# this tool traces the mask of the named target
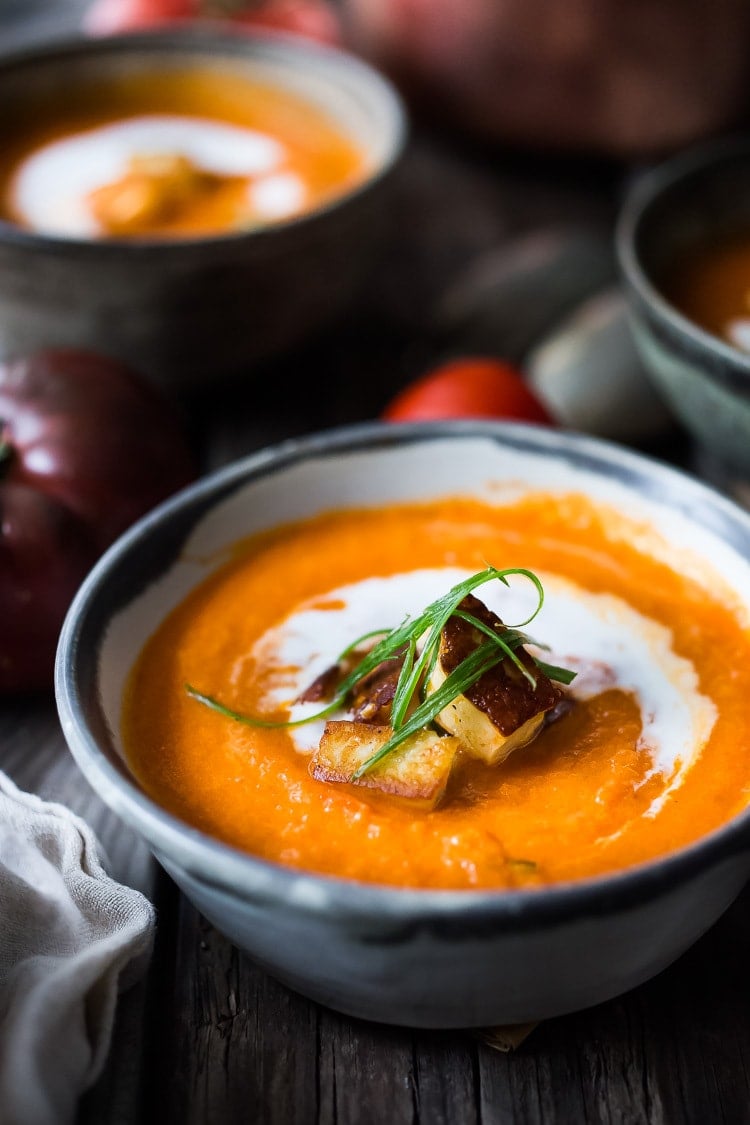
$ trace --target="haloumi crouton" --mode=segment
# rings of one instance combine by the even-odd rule
[[[561,692],[537,666],[522,646],[515,653],[536,680],[535,688],[508,658],[483,675],[463,694],[458,696],[437,715],[435,720],[444,730],[458,737],[467,753],[491,765],[500,764],[515,750],[528,744],[541,730],[546,712],[555,706],[562,696]],[[442,631],[437,659],[427,685],[428,692],[433,693],[440,687],[450,673],[486,639],[485,635],[463,619],[451,617]],[[500,634],[505,628],[503,622],[478,599],[469,594],[460,604],[460,608]]]
[[[409,807],[428,811],[435,808],[443,796],[460,748],[459,739],[425,730],[411,736],[360,778],[354,780],[354,773],[385,744],[393,733],[392,727],[346,721],[329,721],[310,765],[310,772],[317,780],[352,784],[385,793],[408,802]]]
[[[357,684],[354,690],[352,702],[352,714],[355,721],[376,725],[388,725],[390,721],[392,705],[404,660],[403,655],[387,659],[380,664]]]
[[[352,713],[354,720],[375,725],[386,725],[390,722],[391,707],[404,659],[403,649],[402,652],[383,661],[355,685],[352,694]],[[332,700],[341,682],[364,657],[362,653],[349,655],[343,662],[336,663],[323,671],[297,698],[297,702],[315,702]]]
[[[299,694],[295,702],[299,703],[326,702],[333,699],[339,684],[345,674],[339,662],[328,667]]]

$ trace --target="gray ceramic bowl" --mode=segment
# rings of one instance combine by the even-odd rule
[[[183,492],[133,528],[107,554],[85,582],[69,613],[58,650],[56,687],[63,732],[80,767],[101,798],[144,839],[189,898],[221,930],[275,976],[313,999],[359,1017],[425,1027],[473,1026],[540,1019],[598,1003],[650,978],[695,941],[734,899],[750,874],[750,812],[677,854],[609,877],[535,891],[477,892],[409,891],[318,876],[261,861],[204,835],[163,810],[138,787],[123,759],[119,731],[123,685],[138,652],[159,621],[221,562],[226,545],[247,534],[319,511],[459,494],[497,498],[504,487],[583,491],[654,523],[679,552],[686,545],[706,555],[750,606],[750,517],[700,484],[639,456],[584,436],[525,426],[459,423],[443,425],[353,428],[289,443],[239,462]]]
[[[193,64],[242,72],[286,86],[325,110],[364,148],[373,169],[361,185],[316,211],[260,230],[207,239],[173,241],[91,241],[46,237],[0,222],[0,354],[23,354],[41,346],[82,346],[117,356],[162,384],[182,386],[208,381],[218,375],[247,375],[251,365],[291,346],[339,312],[364,277],[386,229],[388,185],[404,144],[405,122],[401,104],[391,86],[372,69],[347,54],[279,35],[237,35],[187,30],[96,40],[81,40],[0,59],[0,106],[19,105],[27,99],[58,98],[67,81]]]
[[[666,272],[692,250],[701,249],[736,233],[746,235],[750,230],[750,139],[715,143],[683,155],[638,178],[624,203],[617,228],[617,250],[631,308],[635,340],[647,367],[669,406],[705,449],[746,479],[750,477],[750,357],[693,323],[667,301],[660,287]]]

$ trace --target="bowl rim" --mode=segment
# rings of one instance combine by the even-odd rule
[[[750,374],[750,354],[743,353],[693,321],[672,304],[652,280],[642,263],[637,244],[641,226],[652,206],[657,205],[663,194],[682,182],[686,183],[711,168],[740,157],[750,160],[750,136],[734,136],[699,144],[637,176],[625,194],[615,225],[615,249],[621,273],[640,299],[680,337],[696,348],[722,359],[731,366],[731,372],[712,370],[712,374],[722,381],[747,391]]]
[[[72,255],[92,254],[140,259],[154,255],[185,254],[229,245],[262,244],[279,232],[299,229],[374,190],[394,169],[404,154],[409,139],[409,121],[403,100],[391,81],[372,65],[347,50],[274,29],[245,30],[235,35],[219,26],[197,27],[186,25],[104,36],[72,35],[37,46],[31,45],[0,53],[0,83],[6,72],[34,67],[38,64],[88,56],[148,55],[166,49],[195,54],[205,53],[209,60],[224,55],[253,60],[252,48],[260,46],[294,62],[314,61],[318,75],[322,73],[321,63],[334,67],[336,75],[346,73],[383,108],[386,125],[384,153],[362,179],[313,208],[295,216],[246,231],[234,231],[206,236],[170,238],[116,238],[98,239],[62,236],[30,230],[0,217],[0,245]]]
[[[750,874],[750,806],[714,830],[672,853],[604,875],[535,889],[444,890],[395,887],[297,869],[260,858],[209,835],[165,810],[139,787],[132,775],[115,766],[98,744],[85,719],[84,691],[76,673],[82,628],[88,614],[106,586],[109,571],[175,515],[258,479],[310,458],[448,439],[488,439],[533,453],[562,456],[588,471],[607,468],[611,477],[630,487],[646,480],[656,487],[653,495],[688,517],[706,509],[715,517],[738,528],[750,546],[750,514],[699,481],[652,458],[587,435],[523,423],[470,421],[466,422],[399,424],[367,423],[338,428],[288,440],[245,457],[195,482],[145,516],[111,546],[84,581],[68,612],[59,640],[55,670],[55,687],[59,716],[68,746],[89,784],[113,811],[147,841],[152,851],[193,879],[236,900],[255,903],[259,899],[294,906],[309,914],[336,912],[352,918],[375,915],[387,923],[420,924],[427,920],[446,925],[471,918],[476,922],[504,920],[516,929],[532,929],[577,915],[590,916],[639,905],[670,891],[679,883],[741,853],[747,853]],[[683,505],[672,503],[676,491],[685,494]]]

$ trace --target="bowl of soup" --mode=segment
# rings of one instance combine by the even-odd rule
[[[384,78],[346,53],[271,34],[233,36],[216,32],[183,30],[68,43],[23,53],[0,60],[0,100],[14,109],[0,124],[0,352],[19,355],[40,346],[82,346],[121,358],[163,384],[185,386],[216,377],[247,374],[248,367],[291,347],[339,313],[366,274],[386,232],[388,186],[404,142],[404,116],[397,96]]]
[[[683,154],[637,178],[624,202],[617,231],[618,255],[630,303],[636,343],[655,382],[671,409],[705,449],[741,479],[750,476],[750,141],[737,139],[713,143]]]
[[[162,865],[207,918],[277,978],[321,1003],[363,1018],[424,1027],[460,1027],[540,1019],[599,1003],[647,979],[680,955],[734,899],[750,874],[750,713],[750,517],[702,485],[643,457],[583,436],[513,424],[458,423],[346,429],[287,443],[223,470],[178,495],[126,534],[93,570],[70,610],[57,655],[57,697],[64,734],[80,768],[104,801],[145,839]]]

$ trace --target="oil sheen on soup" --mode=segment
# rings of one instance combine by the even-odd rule
[[[688,844],[736,815],[748,801],[750,640],[742,611],[726,590],[677,570],[644,546],[643,529],[579,496],[532,495],[500,507],[458,497],[422,505],[329,513],[238,544],[231,560],[173,611],[149,640],[130,677],[123,713],[124,742],[131,767],[146,791],[165,808],[209,834],[267,860],[327,875],[403,887],[461,889],[532,887],[592,877],[638,864]],[[475,709],[463,725],[428,721],[414,737],[414,752],[396,751],[355,778],[356,768],[389,740],[389,701],[369,684],[370,695],[353,722],[354,695],[340,701],[326,679],[337,668],[339,681],[394,629],[417,625],[417,636],[390,654],[396,669],[429,645],[429,625],[419,626],[420,612],[489,566],[529,570],[544,589],[544,602],[519,643],[505,627],[521,626],[539,606],[538,586],[524,573],[482,583],[452,618],[455,667],[458,637],[493,646],[482,620],[515,644],[530,677],[505,658],[494,667],[513,681],[508,706],[544,695],[517,746],[498,733],[491,754],[469,750],[481,701],[474,688]],[[445,628],[427,673],[450,672]],[[422,682],[407,708],[400,730],[430,694]],[[564,669],[576,679],[544,688],[545,670]],[[285,725],[259,727],[240,720],[244,716]],[[445,709],[454,717],[463,694]]]

